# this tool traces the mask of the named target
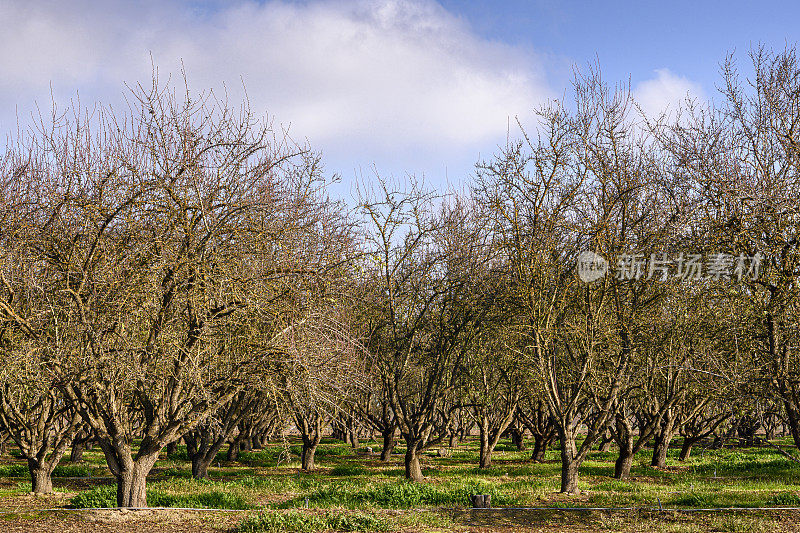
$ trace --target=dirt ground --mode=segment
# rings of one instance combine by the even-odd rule
[[[746,512],[737,512],[722,520],[720,514],[652,513],[580,513],[556,511],[529,511],[495,509],[472,511],[442,511],[451,514],[457,524],[452,531],[481,533],[494,532],[539,532],[546,533],[561,532],[620,531],[654,532],[667,531],[681,532],[722,531],[764,531],[793,532],[800,531],[800,513],[789,512],[761,514],[756,517]],[[138,533],[161,532],[168,533],[231,532],[244,513],[198,512],[175,510],[113,511],[66,511],[38,512],[34,510],[20,510],[20,512],[0,515],[0,531],[11,533],[53,532],[64,533]],[[402,533],[410,533],[416,529],[404,529]],[[427,529],[418,531],[442,531]]]
[[[693,513],[645,511],[585,512],[558,510],[501,509],[457,510],[440,509],[453,522],[449,531],[484,533],[489,532],[562,532],[619,531],[653,532],[668,531],[683,533],[710,531],[759,531],[800,532],[800,511],[727,511],[723,513]],[[45,532],[72,533],[141,533],[158,532],[171,533],[221,532],[230,533],[248,512],[189,511],[173,509],[159,509],[135,511],[105,510],[63,510],[64,505],[75,493],[59,492],[45,496],[28,494],[0,497],[0,533]],[[402,533],[443,532],[444,530],[424,527],[399,529]],[[396,516],[416,512],[413,510],[393,510],[386,513]]]
[[[0,522],[0,531],[11,533],[53,532],[64,533],[145,533],[154,532],[177,533],[212,532],[227,532],[233,529],[240,517],[236,516],[226,516],[226,513],[205,513],[201,514],[177,511],[133,511],[129,512],[109,511],[87,511],[85,512],[70,512],[40,513],[5,516]]]

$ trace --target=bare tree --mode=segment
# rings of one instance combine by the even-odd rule
[[[751,51],[752,69],[750,76],[743,76],[732,55],[723,64],[723,103],[714,109],[696,108],[670,129],[662,129],[659,138],[662,148],[673,154],[676,173],[680,173],[695,201],[694,228],[700,241],[715,252],[729,255],[733,263],[730,279],[740,283],[724,296],[728,302],[738,302],[735,315],[747,334],[737,337],[737,354],[753,354],[749,386],[783,403],[795,443],[800,448],[800,401],[796,378],[799,359],[796,347],[799,261],[798,238],[800,220],[797,194],[800,158],[798,131],[800,119],[800,68],[793,46],[777,53],[758,46]]]
[[[380,461],[388,462],[396,444],[395,436],[398,426],[397,419],[393,411],[385,389],[380,383],[373,383],[381,378],[371,371],[367,376],[373,379],[372,384],[368,386],[362,399],[355,404],[366,424],[380,433],[382,442]]]
[[[303,470],[309,471],[315,468],[315,453],[325,431],[337,414],[350,405],[358,392],[364,388],[365,352],[350,326],[348,308],[340,300],[338,305],[333,303],[331,308],[324,310],[313,304],[307,304],[308,309],[292,319],[288,327],[286,354],[278,369],[281,377],[280,392],[291,412],[297,429],[300,433],[303,441],[301,463]],[[324,303],[326,295],[322,294],[320,300],[309,298],[311,302]]]
[[[272,130],[270,125],[253,117],[246,105],[237,110],[209,95],[178,95],[154,82],[152,88],[135,90],[130,113],[122,117],[102,108],[91,114],[56,115],[18,143],[8,158],[26,198],[28,223],[25,238],[36,266],[29,284],[51,286],[59,298],[53,302],[62,325],[52,365],[60,388],[94,432],[118,485],[117,502],[120,507],[146,507],[145,481],[162,448],[190,431],[262,375],[275,348],[275,332],[285,295],[295,289],[293,280],[319,270],[328,257],[305,243],[320,227],[336,219],[320,194],[320,159]],[[249,321],[252,315],[271,316],[271,320]]]
[[[2,350],[12,356],[0,360],[0,419],[27,461],[34,493],[50,493],[53,489],[51,474],[72,442],[79,420],[78,413],[60,393],[47,363],[47,358],[39,358],[34,355]]]
[[[196,479],[204,479],[208,477],[208,469],[224,444],[236,430],[241,422],[248,416],[257,405],[270,401],[269,396],[261,391],[240,391],[230,400],[193,429],[182,436],[186,443],[188,456],[192,464],[192,476]]]
[[[658,179],[659,162],[652,151],[646,132],[635,126],[635,105],[628,89],[609,90],[597,70],[590,70],[587,76],[576,76],[574,111],[557,102],[540,110],[536,139],[522,131],[522,140],[510,143],[493,161],[479,165],[479,188],[481,199],[501,250],[511,284],[517,332],[524,340],[521,356],[535,364],[542,398],[548,407],[562,444],[562,492],[577,493],[578,468],[595,441],[606,433],[615,416],[621,393],[626,389],[638,348],[637,329],[645,312],[654,307],[665,292],[635,270],[626,270],[626,257],[640,258],[658,249],[673,226],[674,213],[664,209],[665,193]],[[578,255],[591,252],[603,256],[613,271],[586,284],[577,277]],[[584,431],[586,436],[578,447],[577,432]]]
[[[467,409],[477,424],[479,431],[479,468],[488,468],[491,464],[492,453],[501,437],[513,422],[518,408],[522,386],[521,362],[515,353],[509,349],[508,342],[503,336],[501,327],[497,323],[495,327],[482,327],[481,332],[475,337],[469,354],[465,361],[464,398],[467,403]],[[487,318],[483,324],[499,317]],[[503,305],[496,305],[495,309],[502,309]]]
[[[555,439],[557,435],[556,427],[549,409],[540,393],[540,386],[529,387],[523,396],[517,411],[517,415],[525,428],[530,431],[534,439],[534,448],[531,455],[531,460],[535,462],[540,463],[544,461],[547,449]]]
[[[475,325],[487,309],[480,301],[482,278],[479,274],[485,266],[480,259],[484,256],[477,226],[470,219],[465,205],[457,200],[443,206],[438,214],[432,198],[414,187],[404,193],[393,191],[383,184],[376,197],[362,201],[367,227],[370,277],[374,290],[370,303],[376,310],[377,320],[370,337],[370,346],[375,356],[376,366],[406,445],[405,467],[407,478],[416,481],[423,480],[420,462],[421,451],[443,441],[447,436],[448,421],[453,411],[445,400],[459,383],[469,342],[475,333]]]

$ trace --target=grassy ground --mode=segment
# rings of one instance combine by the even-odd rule
[[[380,448],[376,442],[364,442],[358,451],[337,441],[324,441],[317,453],[317,471],[302,473],[296,460],[301,448],[294,442],[271,444],[258,451],[242,453],[238,463],[227,463],[221,454],[210,470],[210,481],[192,481],[184,449],[174,458],[161,457],[148,481],[148,503],[157,507],[227,509],[231,512],[151,511],[121,513],[116,511],[35,511],[46,508],[114,507],[114,488],[100,451],[86,451],[84,464],[59,466],[54,478],[56,494],[42,498],[31,495],[26,465],[13,455],[0,460],[1,531],[33,531],[56,529],[66,532],[90,529],[97,531],[142,531],[144,522],[161,531],[487,531],[491,530],[592,531],[596,530],[665,531],[800,531],[800,511],[768,511],[678,512],[682,509],[716,507],[800,507],[800,467],[770,448],[697,449],[691,460],[677,462],[677,449],[672,451],[666,470],[649,467],[649,449],[637,456],[630,481],[612,480],[615,453],[594,452],[581,468],[580,496],[558,495],[560,466],[556,449],[549,452],[544,464],[529,463],[529,452],[517,452],[507,441],[498,445],[491,469],[477,470],[477,444],[471,440],[454,449],[450,457],[437,457],[434,450],[425,456],[423,472],[428,478],[425,484],[411,484],[403,481],[402,445],[387,465],[363,453],[364,447]],[[467,510],[470,494],[491,494],[493,506],[516,509]],[[636,510],[598,511],[520,509],[525,508],[632,507]],[[295,461],[278,464],[288,450]]]

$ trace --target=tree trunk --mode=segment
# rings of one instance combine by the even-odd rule
[[[670,443],[675,434],[675,415],[670,416],[665,416],[661,430],[656,434],[654,446],[653,455],[651,462],[651,466],[660,468],[664,468],[666,464],[667,455]]]
[[[480,441],[479,464],[480,469],[491,467],[492,446],[491,448],[489,430],[486,424],[480,424]]]
[[[664,468],[666,465],[666,461],[668,450],[668,444],[667,440],[663,436],[659,436],[656,440],[654,445],[653,456],[651,462],[651,466],[660,468]]]
[[[69,461],[72,463],[77,463],[82,462],[83,458],[83,454],[86,448],[86,442],[84,441],[77,440],[73,442],[71,449]]]
[[[579,468],[580,464],[576,457],[575,435],[566,431],[560,430],[561,448],[561,460],[562,464],[561,475],[561,488],[560,492],[568,494],[579,494],[578,481]]]
[[[564,459],[564,453],[562,452],[561,492],[568,494],[579,494],[578,483],[579,463],[573,459],[566,461]]]
[[[615,463],[615,470],[614,477],[617,479],[626,479],[630,477],[630,471],[632,466],[634,455],[630,440],[626,446],[620,446],[619,455]]]
[[[407,448],[405,456],[405,478],[415,482],[422,482],[424,479],[421,468],[419,444],[418,442],[407,442]]]
[[[213,430],[208,426],[200,426],[182,436],[186,443],[187,454],[192,464],[192,477],[195,479],[208,479],[208,468],[213,461],[219,449],[224,443],[224,435],[215,435]]]
[[[302,470],[307,471],[312,471],[315,467],[315,454],[317,446],[317,443],[312,441],[304,441],[302,449],[301,466]]]
[[[800,450],[800,410],[798,410],[794,403],[787,400],[784,400],[785,411],[787,415],[787,419],[789,430],[795,445]]]
[[[543,444],[542,439],[534,439],[534,448],[531,456],[531,460],[536,463],[541,463],[544,461],[546,450],[546,445]]]
[[[380,460],[383,462],[388,462],[395,445],[394,434],[394,429],[392,426],[391,431],[384,431],[382,434],[383,440],[383,444],[381,452]]]
[[[121,508],[147,508],[146,483],[146,477],[149,472],[149,468],[145,469],[139,463],[134,463],[133,468],[124,470],[120,474],[116,476],[117,482],[117,506]]]
[[[176,454],[177,450],[177,441],[168,444],[166,448],[166,454],[168,458],[172,457]]]
[[[474,422],[469,422],[469,423],[462,425],[462,426],[459,433],[459,442],[464,441],[466,437],[470,436],[472,428],[473,428],[474,424]]]
[[[604,435],[598,448],[598,451],[603,452],[607,452],[609,451],[613,441],[613,438],[610,433]]]
[[[210,458],[201,454],[197,454],[192,457],[192,477],[195,479],[208,479],[208,469],[213,461],[213,457]]]
[[[52,468],[48,465],[40,465],[38,461],[29,459],[28,464],[32,486],[32,492],[38,494],[48,494],[53,492],[52,477],[51,479]]]
[[[651,466],[661,468],[665,468],[670,443],[674,435],[673,431],[666,431],[656,437],[653,454],[651,462]]]
[[[683,443],[679,457],[679,461],[684,461],[690,457],[691,451],[694,444],[693,439],[685,438]]]
[[[355,422],[353,415],[348,415],[345,421],[345,428],[347,435],[348,442],[352,448],[357,449],[360,445],[358,433],[358,426]]]
[[[545,456],[549,441],[544,435],[534,434],[534,447],[533,452],[531,458],[534,462],[541,463],[545,461]]]
[[[517,427],[511,429],[511,437],[512,443],[518,451],[525,451],[527,447],[524,438],[524,430],[521,430]]]
[[[240,442],[238,439],[234,439],[234,440],[230,442],[226,456],[227,461],[237,461],[239,457],[240,446]]]

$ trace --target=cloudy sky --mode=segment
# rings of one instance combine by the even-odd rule
[[[328,172],[341,174],[344,184],[377,171],[385,176],[421,175],[436,186],[461,183],[479,157],[491,155],[506,138],[509,122],[531,123],[532,108],[568,90],[572,69],[598,60],[607,81],[629,81],[644,107],[654,113],[688,95],[706,100],[715,98],[720,63],[728,52],[736,52],[742,61],[751,44],[761,42],[779,49],[794,41],[800,7],[789,3],[713,2],[560,2],[540,0],[502,2],[447,0],[357,0],[158,2],[0,0],[0,132],[6,134],[27,121],[36,107],[49,109],[51,96],[63,105],[78,95],[82,103],[97,101],[119,106],[128,85],[149,81],[154,62],[162,75],[185,68],[192,89],[225,88],[232,99],[241,98],[244,86],[254,109],[272,117],[298,139],[306,139],[325,155]]]

